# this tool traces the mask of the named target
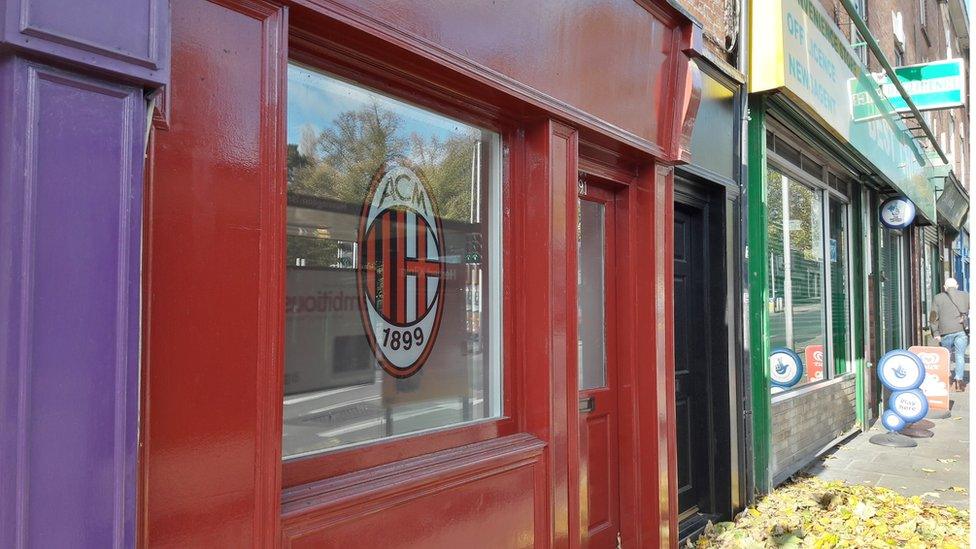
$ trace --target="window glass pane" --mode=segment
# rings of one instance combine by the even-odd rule
[[[813,381],[826,378],[823,368],[825,339],[824,335],[825,303],[823,292],[824,281],[823,238],[823,222],[820,192],[791,180],[789,184],[789,204],[786,208],[789,218],[788,236],[790,252],[790,269],[792,297],[793,348],[803,359],[805,367],[804,381]]]
[[[831,301],[832,352],[834,371],[838,374],[847,373],[850,368],[851,329],[850,324],[850,286],[848,254],[849,250],[849,231],[846,205],[831,197],[829,201],[829,249]]]
[[[901,237],[899,233],[882,227],[882,236],[879,241],[880,247],[880,270],[879,275],[881,286],[882,308],[882,326],[883,347],[879,352],[883,353],[901,347],[901,283],[900,276],[902,263],[901,258]]]
[[[824,371],[826,307],[823,292],[824,285],[823,228],[821,193],[791,179],[774,168],[768,171],[767,195],[769,231],[769,312],[771,359],[772,377],[774,382],[773,393],[828,377]],[[791,354],[798,367],[791,367],[776,350]]]
[[[604,247],[604,204],[582,200],[579,202],[578,219],[578,344],[579,386],[581,390],[606,386],[605,322]]]
[[[838,191],[844,195],[849,197],[849,183],[845,180],[839,177],[832,173],[829,173],[829,183],[830,187]]]
[[[928,312],[931,307],[931,300],[934,296],[933,289],[933,266],[934,262],[933,258],[932,245],[926,242],[923,249],[920,267],[920,279],[922,283],[922,289],[920,296],[921,305],[919,311],[921,326],[928,326]]]
[[[802,162],[800,151],[787,143],[781,139],[777,138],[775,148],[775,152],[794,165],[800,167]]]
[[[820,161],[816,160],[811,157],[806,155],[802,155],[802,164],[801,166],[804,171],[818,179],[823,178],[823,167]]]
[[[768,290],[769,328],[770,348],[790,348],[791,344],[787,337],[786,292],[786,282],[784,240],[783,230],[784,226],[783,195],[784,177],[779,171],[769,170],[768,175],[768,190],[767,201],[769,262],[768,273],[770,282]]]
[[[500,196],[500,139],[498,134],[453,120],[301,66],[288,66],[288,174],[284,431],[283,455],[287,457],[501,415]]]

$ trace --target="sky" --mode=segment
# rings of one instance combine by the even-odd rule
[[[400,117],[402,124],[399,132],[404,138],[416,132],[427,140],[434,135],[443,140],[453,135],[475,131],[473,127],[372,91],[326,74],[290,63],[288,70],[288,87],[287,110],[288,116],[287,133],[288,143],[298,144],[303,126],[311,126],[316,134],[331,125],[336,116],[345,111],[358,110],[374,103],[382,108],[393,111]]]

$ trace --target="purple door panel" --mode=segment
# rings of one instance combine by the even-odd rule
[[[118,85],[8,56],[0,63],[2,144],[0,194],[0,434],[0,547],[130,547],[134,545],[138,411],[141,195],[145,105],[142,89]]]

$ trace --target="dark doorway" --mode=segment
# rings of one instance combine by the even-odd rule
[[[727,307],[725,245],[725,226],[722,192],[679,178],[676,185],[674,219],[674,293],[675,389],[677,442],[679,534],[681,538],[696,535],[708,521],[725,520],[731,512],[731,469]]]

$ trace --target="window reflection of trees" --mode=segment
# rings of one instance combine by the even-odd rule
[[[409,159],[428,185],[437,204],[439,216],[446,221],[471,222],[471,179],[473,175],[476,148],[479,144],[480,132],[472,128],[461,128],[447,137],[405,131],[407,124],[397,113],[373,103],[359,109],[342,112],[323,130],[317,133],[311,125],[302,126],[299,143],[287,144],[288,203],[308,202],[307,198],[317,198],[349,204],[360,204],[382,164],[390,157],[405,157]],[[353,268],[354,259],[348,248],[353,243],[334,240],[325,235],[291,235],[287,242],[288,264],[293,266]]]
[[[430,188],[437,202],[440,216],[446,220],[470,221],[472,164],[480,133],[472,128],[462,128],[445,138],[413,132],[406,134],[403,118],[394,112],[373,104],[354,111],[346,111],[338,115],[327,128],[317,134],[310,125],[303,126],[299,144],[289,144],[288,159],[289,193],[314,196],[359,204],[366,194],[377,171],[387,158],[405,157],[411,160]]]
[[[496,167],[500,146],[499,135],[415,107],[346,82],[290,64],[287,163],[287,268],[289,300],[303,304],[306,297],[328,302],[324,310],[290,312],[286,322],[287,339],[285,365],[286,385],[283,454],[287,457],[501,415],[500,304],[488,280],[492,268],[499,233],[489,233],[489,219],[498,214]],[[384,163],[393,158],[406,161],[426,183],[443,228],[439,251],[446,266],[444,316],[436,346],[422,371],[401,381],[378,370],[359,318],[355,270],[363,259],[357,244],[362,205]],[[380,259],[375,268],[384,269]]]
[[[796,350],[806,371],[797,386],[812,381],[816,373],[806,352],[823,345],[825,340],[825,322],[826,308],[823,295],[824,271],[822,192],[784,175],[775,169],[768,169],[767,174],[767,202],[769,261],[769,337],[771,348],[786,347]]]

